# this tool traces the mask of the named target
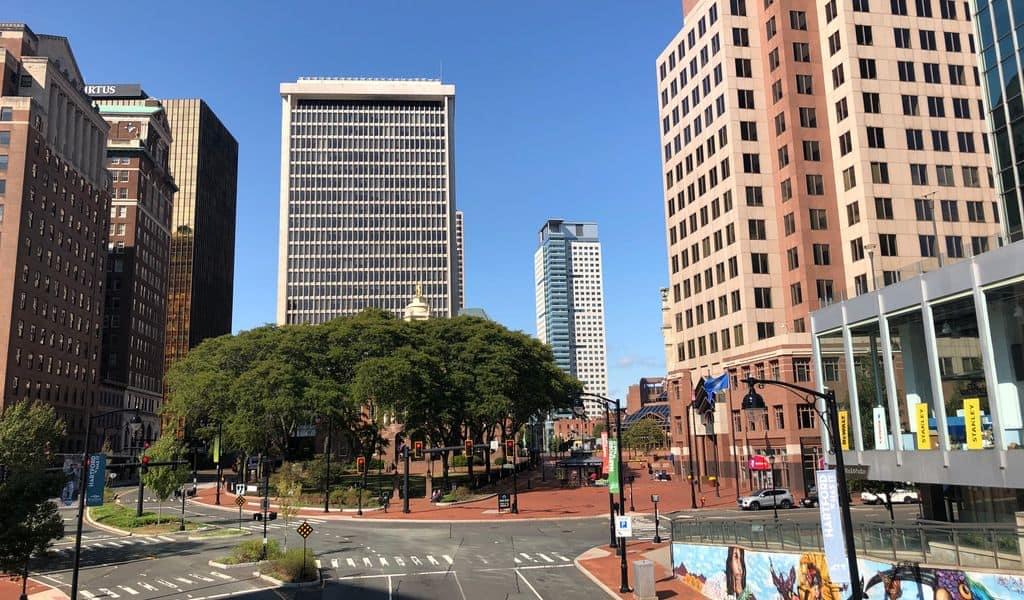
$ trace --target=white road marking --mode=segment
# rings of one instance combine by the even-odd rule
[[[441,564],[431,555],[429,555],[425,558],[433,565],[437,565]]]
[[[175,541],[175,539],[167,536],[155,536],[159,539],[165,541],[171,542]]]
[[[225,580],[233,580],[234,578],[228,575],[221,573],[217,571],[211,571],[210,574]]]
[[[415,556],[411,556],[410,559],[414,565],[422,565],[422,562]]]
[[[194,577],[192,578],[198,579],[205,582],[211,582],[215,581],[211,578],[198,574],[192,573],[188,573],[189,577]]]
[[[85,590],[80,590],[79,593],[87,599],[90,600],[96,598],[96,596],[89,592]]]
[[[555,562],[555,561],[544,554],[542,553],[537,553],[537,556],[549,563],[551,563]]]
[[[355,563],[353,558],[348,558],[347,560],[347,564],[351,567],[356,567],[356,563]]]
[[[392,581],[391,575],[387,577],[388,593],[388,599],[391,600],[393,596]]]
[[[332,568],[339,568],[339,560],[337,559],[331,559],[331,564]]]
[[[520,556],[521,556],[525,559],[531,562],[536,562],[530,555],[524,552],[520,552]]]
[[[447,561],[449,565],[453,564],[453,559],[448,555],[442,555],[442,558],[446,561]]]
[[[144,582],[138,582],[138,585],[144,589],[148,590],[149,591],[157,591],[158,589],[156,587]]]
[[[363,562],[365,566],[371,567],[374,565],[369,557],[363,557]]]
[[[111,598],[119,598],[120,595],[107,588],[98,588],[98,591],[101,592],[101,595],[110,597]]]
[[[405,566],[405,562],[403,558],[396,556],[394,559],[395,563],[399,566],[403,567]]]
[[[523,562],[517,557],[513,557],[515,563],[517,564],[521,564]]]
[[[538,600],[543,600],[542,596],[541,596],[528,580],[523,576],[521,572],[517,568],[516,572],[517,576],[521,579],[534,594]]]
[[[477,555],[478,559],[484,564],[489,564],[487,560],[483,556],[479,555]]]
[[[117,586],[122,589],[126,592],[131,595],[138,595],[139,592],[130,587],[122,585]]]
[[[192,580],[182,577],[175,577],[174,579],[185,584],[192,584],[193,582]]]
[[[552,555],[561,560],[565,562],[571,562],[570,559],[559,553],[552,553]]]
[[[385,566],[383,567],[389,566],[389,564],[384,556],[379,556],[378,558],[381,564],[381,566]]]

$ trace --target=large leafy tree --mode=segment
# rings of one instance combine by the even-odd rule
[[[159,501],[158,506],[158,524],[162,518],[163,503],[188,480],[189,473],[186,465],[164,465],[148,467],[147,472],[142,476],[144,485],[155,493]],[[172,435],[164,433],[147,451],[153,463],[164,462],[174,462],[184,457],[184,449],[181,443]]]
[[[654,417],[646,417],[638,420],[623,431],[623,442],[624,446],[633,450],[648,450],[664,446],[666,439],[665,433],[660,423]]]
[[[58,446],[66,432],[64,422],[58,419],[52,407],[43,404],[24,401],[8,407],[0,418],[0,463],[6,470],[6,481],[0,483],[0,559],[0,571],[23,573],[27,571],[29,558],[45,551],[51,542],[63,535],[63,522],[56,505],[48,499],[58,495],[64,475],[46,471],[48,456],[44,449]]]

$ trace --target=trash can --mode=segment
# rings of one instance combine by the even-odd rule
[[[650,560],[637,560],[633,562],[633,591],[635,600],[657,600],[657,596],[655,586],[654,563]]]

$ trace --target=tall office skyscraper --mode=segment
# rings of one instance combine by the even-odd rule
[[[238,161],[238,142],[203,99],[162,99],[171,129],[172,141],[169,158],[170,168],[178,190],[174,197],[171,224],[171,245],[165,353],[165,369],[205,339],[231,333],[232,318]]]
[[[168,167],[168,153],[171,142],[169,126],[162,106],[158,100],[146,99],[138,85],[90,85],[99,112],[110,126],[107,144],[107,161],[112,180],[107,276],[101,362],[102,390],[106,404],[139,408],[144,422],[142,440],[153,440],[160,432],[159,412],[162,405],[165,343],[165,329],[171,207],[175,186]],[[126,429],[129,415],[123,414],[121,427],[111,443],[115,450],[127,450],[129,439]]]
[[[456,249],[458,265],[459,287],[459,309],[465,308],[465,282],[464,221],[464,215],[462,210],[456,210]]]
[[[978,0],[974,5],[977,12],[975,19],[980,36],[980,55],[987,97],[987,108],[990,112],[990,122],[995,150],[996,176],[1001,188],[1005,216],[1003,220],[1006,238],[1014,242],[1024,240],[1024,174],[1018,169],[1024,158],[1024,138],[1020,134],[1021,83],[1024,79],[1024,59],[1015,48],[1024,47],[1024,12],[1016,14],[1020,7],[1004,0]]]
[[[608,396],[601,247],[596,223],[573,222],[551,219],[543,225],[539,233],[539,245],[534,256],[537,337],[552,348],[556,362],[561,368],[582,381],[586,392]],[[588,418],[600,418],[604,410],[603,403],[586,400],[585,407]]]
[[[995,246],[1000,229],[972,27],[961,2],[805,1],[685,0],[685,24],[657,59],[657,70],[669,268],[672,355],[669,364],[670,395],[685,401],[699,376],[727,372],[739,379],[748,374],[812,383],[807,315],[818,308]],[[817,422],[798,399],[771,387],[764,392],[771,411],[764,423],[748,422],[722,402],[716,412],[718,457],[730,452],[776,455],[776,484],[798,489],[811,482],[820,447]],[[719,475],[713,453],[697,449],[699,475]],[[728,429],[738,442],[731,448],[721,434]],[[747,479],[743,487],[765,483]]]
[[[66,37],[36,34],[25,24],[0,23],[0,69],[5,75],[0,83],[0,265],[0,401],[0,410],[14,402],[40,400],[52,405],[67,425],[69,435],[56,452],[83,451],[88,417],[102,410],[127,406],[102,406],[102,398],[98,397],[101,325],[104,297],[110,184],[105,161],[108,126],[83,92],[83,78]],[[116,415],[94,424],[93,432],[117,426]]]
[[[300,78],[297,82],[281,84],[282,123],[279,269],[277,323],[318,323],[373,307],[401,314],[420,283],[433,317],[454,317],[461,305],[453,170],[454,86],[431,80],[395,80]]]

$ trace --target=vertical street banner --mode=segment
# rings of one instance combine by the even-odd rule
[[[602,453],[602,464],[601,473],[606,475],[609,471],[609,449],[608,445],[609,441],[607,430],[601,433]]]
[[[886,414],[886,408],[881,406],[877,406],[873,408],[873,416],[874,446],[876,450],[885,450],[889,449],[889,439]]]
[[[931,443],[929,429],[928,405],[924,402],[919,402],[914,405],[915,410],[916,438],[917,450],[926,450],[931,449]]]
[[[847,451],[850,450],[849,419],[849,415],[848,411],[842,410],[838,412],[839,430],[840,443],[843,451]]]
[[[983,443],[981,411],[980,398],[964,398],[963,403],[963,408],[965,432],[967,447],[970,450],[983,449]]]
[[[608,484],[609,492],[613,494],[619,493],[618,470],[619,470],[617,444],[617,440],[609,440],[608,445],[608,456],[609,465],[608,474]]]
[[[107,457],[103,454],[92,454],[88,463],[85,494],[86,494],[86,505],[90,507],[99,506],[103,506],[103,496],[106,473],[105,475],[106,461]]]
[[[215,437],[213,448],[213,462],[218,465],[220,461],[220,437],[219,435]]]
[[[846,589],[850,589],[851,579],[846,551],[845,539],[840,514],[838,482],[836,473],[834,469],[816,470],[816,483],[817,487],[823,547],[830,577],[833,583]]]

